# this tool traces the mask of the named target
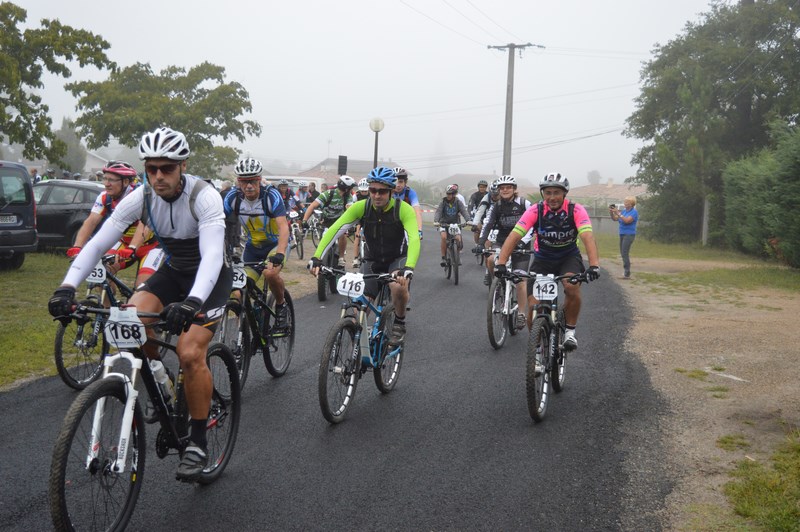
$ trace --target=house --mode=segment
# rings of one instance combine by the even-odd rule
[[[338,179],[338,158],[327,158],[308,170],[298,173],[298,178],[307,177],[322,178],[327,185],[334,185]],[[356,180],[356,182],[367,176],[374,167],[372,160],[368,160],[348,159],[347,170],[346,174]],[[392,168],[402,165],[389,159],[388,161],[379,159],[378,166],[386,166]],[[413,173],[409,171],[409,178],[413,180]]]

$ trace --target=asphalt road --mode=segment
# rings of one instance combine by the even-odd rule
[[[660,527],[656,515],[673,485],[665,468],[658,420],[666,406],[651,387],[644,366],[624,347],[631,316],[620,287],[607,275],[582,289],[585,300],[577,335],[581,346],[570,358],[565,390],[552,399],[545,422],[535,424],[527,413],[524,384],[525,333],[511,338],[499,352],[488,343],[485,314],[486,290],[481,271],[469,253],[464,254],[460,285],[447,281],[438,265],[438,245],[429,229],[414,281],[404,363],[396,390],[383,397],[368,376],[362,380],[345,422],[331,427],[320,414],[316,390],[319,355],[328,330],[337,318],[341,296],[333,296],[323,307],[314,295],[296,301],[298,335],[293,362],[284,378],[271,379],[258,359],[254,359],[243,397],[243,417],[234,454],[221,480],[206,488],[175,482],[176,456],[159,460],[149,445],[143,487],[129,530],[466,530],[655,530]],[[0,530],[43,530],[51,528],[46,494],[52,448],[60,423],[75,394],[56,377],[38,380],[0,396],[4,424],[0,433]],[[149,442],[155,440],[154,426],[147,426]]]

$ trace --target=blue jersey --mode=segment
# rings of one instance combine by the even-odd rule
[[[286,208],[278,190],[272,186],[266,187],[261,186],[259,198],[251,201],[244,198],[244,193],[238,188],[233,189],[226,195],[223,205],[226,216],[233,215],[238,216],[241,225],[247,233],[247,241],[246,246],[251,246],[259,248],[276,246],[278,238],[278,230],[275,218],[286,215]]]

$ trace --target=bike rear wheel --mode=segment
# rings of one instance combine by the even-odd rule
[[[60,429],[53,452],[50,473],[48,494],[53,525],[56,530],[82,530],[86,529],[123,530],[130,519],[138,498],[145,467],[146,443],[142,411],[137,400],[134,409],[130,438],[125,454],[124,471],[114,472],[112,467],[118,456],[118,447],[127,394],[123,382],[116,378],[108,378],[94,383],[79,394],[70,407]],[[92,438],[96,413],[98,422],[98,438]]]
[[[377,387],[380,392],[385,394],[391,392],[395,387],[401,369],[404,345],[393,347],[389,345],[389,337],[394,323],[395,313],[393,304],[389,304],[383,307],[380,318],[381,322],[380,328],[381,328],[380,338],[376,339],[379,343],[380,354],[380,364],[373,368],[373,376]]]
[[[325,419],[330,423],[335,424],[343,421],[347,410],[353,400],[360,374],[360,355],[353,358],[353,351],[357,346],[355,339],[357,327],[352,318],[343,318],[332,328],[325,343],[320,363],[318,377],[318,391],[320,408]]]
[[[212,378],[213,388],[210,408],[207,425],[208,465],[197,479],[198,484],[210,484],[219,478],[230,460],[236,440],[239,426],[241,409],[241,388],[238,377],[238,372],[234,358],[230,351],[225,345],[218,342],[214,342],[209,345],[206,359]]]
[[[526,363],[526,386],[528,410],[531,417],[534,421],[539,422],[543,420],[546,413],[550,395],[550,373],[547,363],[551,347],[550,342],[550,328],[545,318],[539,317],[534,320],[530,333]]]
[[[564,309],[558,310],[555,343],[555,359],[552,364],[550,376],[554,392],[558,393],[563,391],[566,373],[566,363],[567,353],[559,347],[563,344],[563,336],[565,328],[565,320]]]
[[[281,330],[275,328],[275,315],[270,313],[267,317],[268,321],[268,334],[266,338],[267,348],[262,354],[267,371],[274,377],[280,377],[285,374],[291,362],[296,328],[294,308],[289,291],[285,289],[284,294],[287,310],[287,327]],[[275,311],[275,299],[271,293],[267,301],[269,307]]]
[[[243,312],[241,303],[235,300],[229,300],[225,307],[224,313],[212,341],[221,342],[229,348],[235,360],[238,372],[240,388],[243,388],[248,374],[250,362],[250,328],[246,317]]]
[[[75,319],[66,325],[59,323],[56,333],[54,345],[54,358],[58,373],[63,382],[73,389],[80,390],[84,389],[99,378],[102,372],[104,354],[108,353],[110,346],[106,340],[103,328],[105,317],[98,314],[85,324],[79,325]],[[92,300],[83,300],[80,304],[95,308],[103,308],[100,304]],[[95,334],[96,326],[99,325],[99,333]]]
[[[505,285],[500,279],[494,278],[491,283],[487,305],[487,326],[490,343],[494,349],[500,349],[503,345],[507,337],[508,327],[508,317],[503,313],[505,304]]]
[[[302,260],[304,256],[303,235],[302,230],[295,225],[293,227],[293,233],[295,244],[295,248],[298,258],[298,259]]]

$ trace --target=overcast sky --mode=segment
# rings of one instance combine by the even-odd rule
[[[38,26],[41,18],[57,18],[63,23],[99,34],[112,44],[108,56],[123,67],[138,62],[149,63],[156,71],[171,65],[190,67],[207,60],[226,69],[227,81],[239,81],[250,93],[254,118],[264,128],[261,136],[236,146],[257,157],[282,159],[308,168],[330,155],[372,160],[375,136],[369,128],[370,118],[381,117],[386,125],[379,137],[379,156],[404,165],[418,177],[436,181],[454,173],[502,172],[502,158],[508,53],[486,46],[532,43],[546,48],[526,48],[515,60],[512,175],[536,181],[548,171],[560,171],[578,184],[586,184],[586,174],[593,170],[618,182],[636,172],[629,162],[640,143],[620,135],[626,118],[632,113],[642,65],[656,44],[665,44],[710,8],[707,0],[330,0],[300,1],[138,0],[124,3],[93,0],[18,0],[28,12],[28,25]],[[64,115],[76,117],[75,100],[63,91],[64,79],[47,77],[43,98],[51,108],[56,128]],[[74,69],[72,80],[102,80],[108,75],[92,69]]]

